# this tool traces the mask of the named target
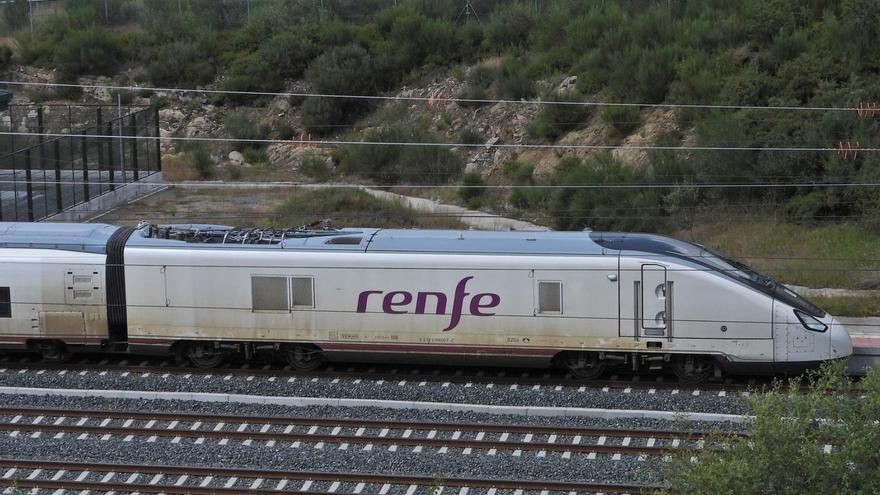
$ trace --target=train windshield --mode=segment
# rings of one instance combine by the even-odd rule
[[[722,271],[735,278],[742,280],[751,284],[756,284],[765,287],[771,287],[777,283],[771,277],[762,274],[735,260],[730,259],[719,253],[710,249],[701,246],[703,251],[700,256],[704,264],[708,264],[717,270]]]
[[[624,251],[637,251],[681,258],[701,265],[746,284],[755,289],[820,319],[826,315],[824,311],[775,280],[771,277],[760,273],[745,265],[722,254],[700,245],[663,236],[648,234],[635,234],[594,232],[590,234],[592,241],[606,248]]]

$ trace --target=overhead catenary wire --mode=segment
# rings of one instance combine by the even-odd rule
[[[37,86],[55,88],[99,89],[118,91],[144,91],[212,94],[225,94],[242,96],[301,97],[395,101],[444,102],[452,103],[493,104],[501,103],[525,105],[561,105],[565,106],[667,108],[696,109],[755,110],[847,112],[856,112],[862,109],[858,107],[841,107],[766,105],[707,104],[697,103],[660,103],[638,102],[612,102],[590,101],[483,99],[448,97],[401,96],[393,95],[360,95],[325,93],[245,91],[214,89],[178,88],[68,83],[58,83],[23,81],[0,80],[0,85]]]
[[[160,140],[184,142],[231,142],[262,145],[275,144],[291,144],[315,147],[330,146],[386,146],[419,147],[470,148],[483,148],[488,145],[481,143],[428,142],[424,141],[416,142],[400,141],[396,142],[334,139],[326,140],[292,139],[253,139],[224,137],[180,136],[159,137],[155,136],[51,133],[0,131],[0,135],[53,138],[81,138],[123,141],[124,140]],[[571,150],[575,149],[598,150],[634,150],[639,151],[662,150],[669,151],[776,152],[839,152],[839,147],[802,147],[790,146],[774,147],[752,146],[692,146],[646,145],[596,144],[516,143],[497,143],[490,146],[496,148],[519,149],[554,149]],[[856,150],[860,153],[871,153],[880,151],[880,147],[866,147]]]
[[[441,184],[403,184],[399,183],[379,184],[351,184],[343,183],[321,184],[287,181],[243,182],[185,182],[163,183],[121,182],[93,181],[72,181],[48,179],[44,180],[32,180],[31,183],[50,185],[105,185],[109,186],[134,185],[138,187],[166,187],[232,189],[266,189],[292,187],[296,188],[359,189],[371,188],[380,189],[555,189],[664,189],[686,188],[705,189],[720,188],[790,188],[813,187],[838,187],[842,188],[863,187],[880,187],[880,182],[815,182],[793,183],[772,182],[764,183],[670,183],[662,184],[640,183],[569,184],[542,184],[510,185],[498,184],[476,185]],[[0,184],[22,184],[22,181],[0,180]]]

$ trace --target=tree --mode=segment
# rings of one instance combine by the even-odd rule
[[[751,401],[754,417],[747,422],[749,437],[723,437],[716,439],[724,448],[682,452],[669,467],[670,492],[678,494],[765,494],[796,495],[809,493],[840,494],[864,494],[880,492],[880,429],[877,424],[880,413],[880,368],[873,368],[861,382],[853,382],[845,375],[843,363],[835,363],[807,376],[808,390],[803,394],[798,380],[789,381],[787,387],[778,382],[768,393],[755,395]]]

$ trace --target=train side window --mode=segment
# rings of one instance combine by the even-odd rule
[[[0,287],[0,318],[12,318],[10,287]]]
[[[538,312],[543,314],[562,313],[562,282],[540,281],[538,284]]]
[[[252,307],[253,311],[289,311],[289,301],[287,277],[265,276],[254,276],[252,279]]]
[[[314,302],[314,296],[313,277],[293,277],[291,280],[292,292],[293,296],[292,300],[294,309],[310,309],[315,307]]]

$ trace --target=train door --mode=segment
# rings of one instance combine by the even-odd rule
[[[637,340],[645,338],[664,338],[671,339],[673,335],[673,297],[674,283],[668,279],[667,266],[655,263],[646,263],[621,259],[621,336],[630,336]]]

